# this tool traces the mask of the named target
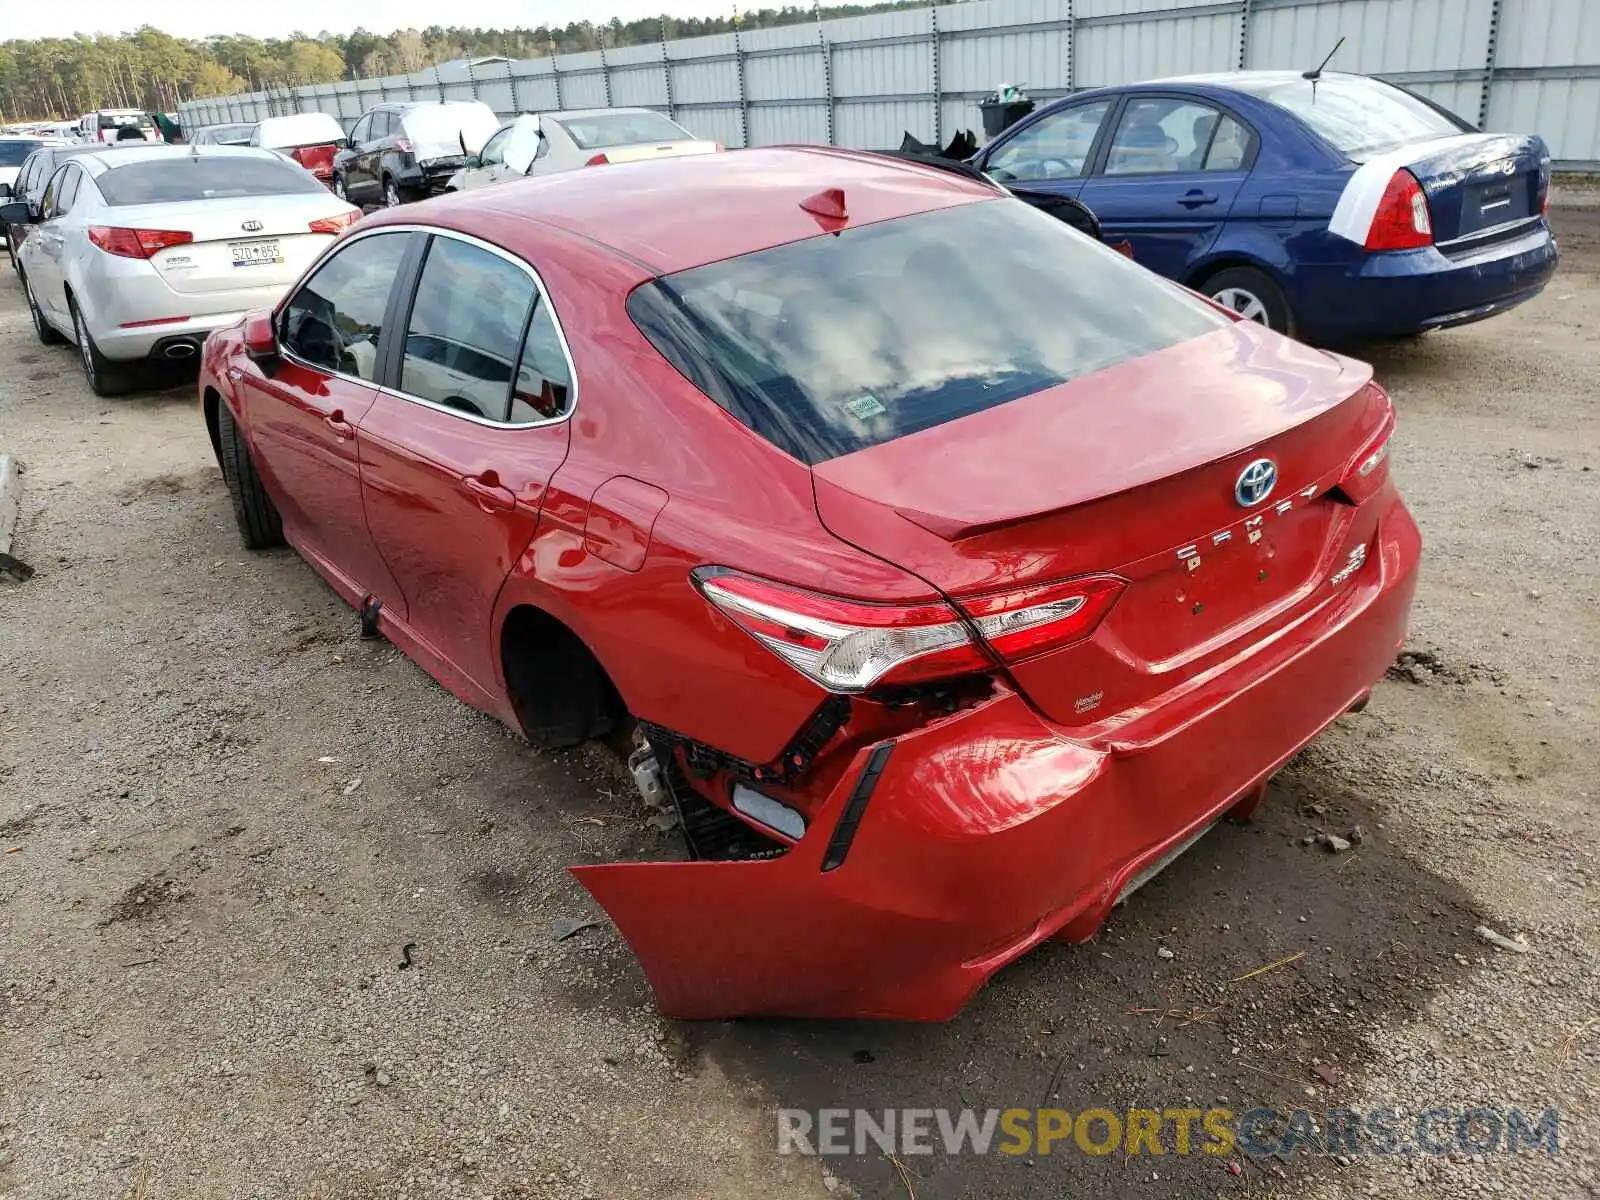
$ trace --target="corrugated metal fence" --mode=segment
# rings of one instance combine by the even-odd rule
[[[1346,37],[1334,68],[1380,75],[1414,89],[1488,129],[1543,134],[1563,167],[1600,169],[1600,0],[967,0],[937,7],[568,55],[440,68],[402,75],[191,102],[182,106],[185,122],[203,125],[320,109],[351,127],[365,109],[381,101],[481,99],[502,115],[583,107],[648,106],[666,112],[700,136],[736,147],[797,141],[879,149],[897,147],[904,131],[940,143],[961,129],[982,129],[977,103],[999,83],[1020,83],[1040,101],[1089,87],[1176,74],[1244,68],[1309,68]]]

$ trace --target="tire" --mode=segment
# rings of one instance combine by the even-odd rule
[[[218,428],[221,464],[242,541],[247,549],[256,550],[282,545],[284,541],[280,515],[265,490],[251,458],[249,449],[226,403],[218,399]]]
[[[398,184],[391,178],[385,177],[383,184],[383,201],[384,207],[391,208],[398,207],[405,203],[405,198]]]
[[[95,344],[82,318],[75,300],[69,296],[69,308],[73,322],[80,362],[91,390],[98,396],[109,398],[124,394],[132,388],[132,369],[129,364],[116,362],[106,359]]]
[[[1293,317],[1286,299],[1277,284],[1264,272],[1248,267],[1230,267],[1222,270],[1205,280],[1198,290],[1226,308],[1248,319],[1267,326],[1278,333],[1291,334],[1294,326]]]
[[[348,196],[345,182],[343,176],[336,174],[334,178],[332,190],[335,196],[345,203],[350,203]]]
[[[62,334],[50,324],[37,304],[26,276],[19,272],[28,306],[38,340],[45,345],[59,345],[66,341]]]

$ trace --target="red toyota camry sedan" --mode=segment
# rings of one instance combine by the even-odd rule
[[[704,1018],[760,1013],[941,1019],[956,1013],[988,976],[1045,939],[1088,939],[1114,905],[1223,816],[1248,812],[1273,772],[1336,717],[1363,701],[1403,641],[1421,542],[1388,474],[1392,406],[1365,366],[1243,322],[982,182],[876,156],[818,149],[769,149],[579,171],[370,216],[333,244],[278,305],[208,339],[200,384],[204,414],[247,546],[288,542],[380,633],[458,695],[548,747],[636,728],[635,775],[682,814],[687,858],[572,867],[633,947],[667,1015]]]

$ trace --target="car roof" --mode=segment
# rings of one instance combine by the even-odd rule
[[[527,221],[553,226],[610,249],[654,274],[667,274],[832,232],[832,226],[800,206],[830,189],[843,190],[848,228],[1004,196],[1001,190],[982,181],[877,154],[818,147],[773,147],[612,165],[533,178],[511,186],[477,189],[368,217],[362,227],[429,220],[516,250],[518,226]]]
[[[233,157],[270,158],[276,161],[283,161],[282,157],[271,150],[253,147],[198,144],[176,145],[147,143],[141,144],[125,144],[114,148],[110,145],[102,146],[83,156],[85,167],[93,174],[97,174],[114,165],[122,166],[137,162],[168,160],[186,157]]]
[[[1304,79],[1304,72],[1295,70],[1246,70],[1226,72],[1202,73],[1167,77],[1124,87],[1146,87],[1169,84],[1191,84],[1222,87],[1236,87],[1251,83],[1287,82]],[[1348,72],[1325,71],[1320,78],[1365,79],[1370,77]]]

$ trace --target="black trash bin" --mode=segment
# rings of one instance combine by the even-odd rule
[[[992,138],[1033,111],[1035,103],[1031,98],[1007,102],[996,100],[986,100],[980,105],[982,116],[983,127],[986,138]]]

